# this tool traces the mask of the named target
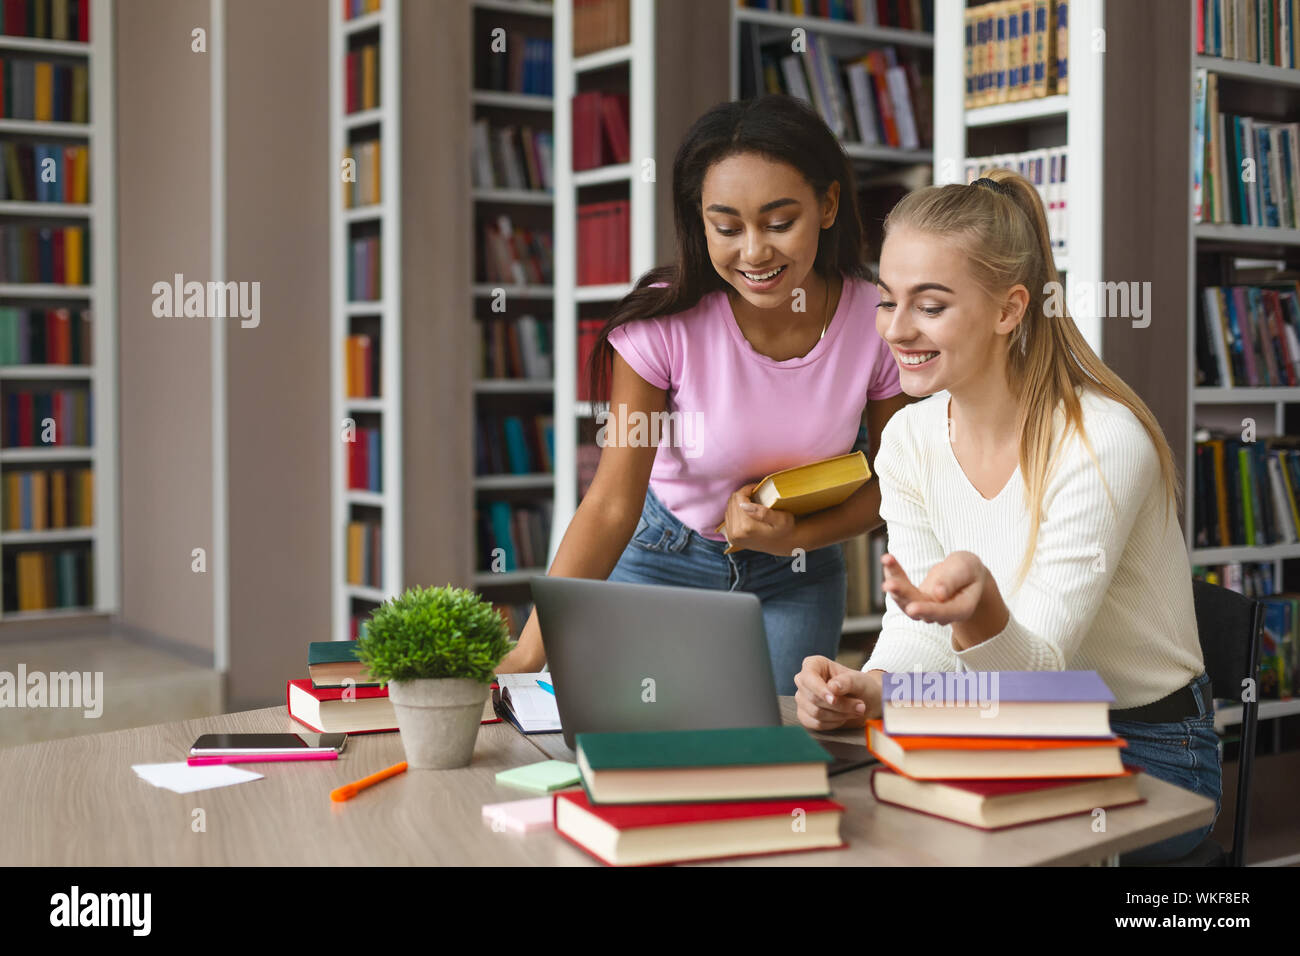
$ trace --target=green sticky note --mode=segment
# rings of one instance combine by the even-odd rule
[[[554,760],[547,760],[496,773],[496,782],[538,793],[548,793],[555,790],[578,784],[580,780],[580,775],[577,765],[570,762]]]

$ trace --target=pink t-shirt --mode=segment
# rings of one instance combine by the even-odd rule
[[[655,494],[682,523],[712,540],[724,540],[714,529],[724,520],[726,503],[733,491],[774,471],[846,453],[853,449],[867,400],[892,397],[901,391],[896,363],[874,326],[879,294],[874,284],[846,277],[838,305],[822,339],[804,356],[779,362],[756,351],[741,334],[724,291],[710,292],[694,307],[678,314],[631,322],[612,331],[609,342],[647,383],[667,391],[668,419],[659,421],[660,443],[649,483]],[[633,428],[620,437],[611,418],[606,425],[606,442],[639,440]]]

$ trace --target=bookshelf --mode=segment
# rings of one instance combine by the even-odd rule
[[[790,56],[796,31],[813,38],[802,53],[802,65],[810,80],[817,75],[817,57],[829,55],[842,65],[859,59],[870,51],[894,47],[898,56],[914,59],[921,75],[933,78],[936,60],[935,33],[923,29],[923,23],[906,27],[767,10],[736,0],[730,0],[730,94],[733,99],[748,98],[759,92],[773,91],[762,74],[762,65]],[[853,120],[845,123],[844,149],[854,166],[859,186],[858,202],[874,254],[878,254],[880,223],[904,190],[928,184],[935,153],[921,130],[918,144],[913,148],[881,142],[867,144],[855,109]],[[881,575],[878,562],[884,534],[883,527],[844,546],[849,585],[847,613],[842,629],[848,655],[879,631],[883,613],[883,595],[877,591]],[[853,111],[853,90],[842,82],[845,107]],[[835,127],[815,92],[809,102]],[[912,103],[914,117],[930,109],[931,103]],[[783,77],[780,92],[791,92],[788,77]],[[872,4],[861,12],[871,15],[876,12]]]
[[[53,434],[35,420],[31,436],[6,434],[0,452],[0,506],[6,509],[5,531],[0,532],[0,574],[6,599],[0,606],[0,620],[8,622],[117,611],[119,602],[116,335],[116,248],[113,27],[110,0],[87,0],[85,23],[46,24],[48,37],[0,35],[0,56],[5,62],[5,83],[13,83],[19,69],[37,81],[28,108],[15,103],[0,122],[0,137],[6,169],[24,147],[32,148],[33,168],[17,198],[8,179],[0,203],[0,227],[6,231],[31,228],[35,247],[46,246],[46,274],[8,274],[0,285],[0,310],[4,310],[5,358],[0,367],[0,393],[7,404],[15,393],[47,394],[56,390],[86,405],[86,433],[77,436],[68,405],[44,409],[33,397],[35,415],[56,420]],[[45,595],[20,593],[26,575],[17,569],[31,554],[55,554],[42,573],[51,586]],[[83,503],[55,493],[78,483],[78,472],[89,472],[90,487],[81,486],[91,521],[76,520]],[[82,248],[83,281],[67,273],[69,242]],[[86,116],[74,114],[77,87],[86,83]],[[45,487],[44,518],[24,512],[43,502],[34,484]],[[86,196],[77,196],[76,166],[84,164]],[[48,69],[51,79],[49,104],[43,103],[41,74]],[[10,506],[22,511],[16,524],[8,520]],[[42,171],[53,175],[41,197]],[[85,154],[69,157],[68,149],[85,149]],[[57,116],[61,100],[67,111]]]
[[[1239,384],[1232,370],[1234,384],[1226,385],[1220,380],[1203,385],[1204,355],[1198,362],[1198,345],[1207,345],[1205,287],[1267,285],[1268,279],[1237,276],[1238,271],[1266,271],[1270,262],[1293,276],[1300,267],[1300,229],[1285,225],[1285,213],[1277,226],[1249,225],[1222,220],[1236,218],[1230,209],[1210,209],[1211,174],[1206,165],[1213,146],[1198,139],[1198,116],[1204,102],[1226,116],[1247,116],[1266,122],[1291,123],[1300,112],[1300,68],[1254,61],[1246,50],[1215,49],[1207,21],[1204,46],[1197,37],[1206,10],[1198,0],[1189,0],[1190,91],[1194,110],[1189,128],[1188,235],[1186,246],[1187,317],[1186,370],[1188,394],[1184,447],[1187,469],[1184,516],[1189,552],[1193,566],[1248,564],[1266,567],[1271,573],[1272,593],[1295,590],[1293,559],[1300,558],[1300,542],[1199,547],[1196,535],[1198,481],[1194,466],[1199,431],[1240,435],[1247,418],[1256,423],[1256,439],[1300,435],[1300,387]],[[1291,698],[1260,701],[1260,720],[1300,715],[1293,666]],[[1240,705],[1216,709],[1216,729],[1222,730],[1240,721]],[[1202,215],[1196,215],[1195,173],[1200,172]],[[1283,62],[1300,63],[1293,50],[1285,52]],[[1274,751],[1279,750],[1280,728],[1274,724]],[[1235,177],[1223,176],[1224,187],[1233,188]],[[1202,114],[1213,124],[1213,112],[1208,107]],[[1204,148],[1198,165],[1197,148]]]
[[[552,460],[555,380],[552,355],[555,292],[548,276],[533,274],[518,282],[496,260],[487,231],[492,224],[508,223],[508,232],[532,238],[525,245],[543,267],[555,235],[555,103],[552,60],[556,15],[552,4],[518,0],[473,0],[470,27],[473,75],[471,145],[472,203],[475,246],[472,282],[475,367],[473,389],[475,455],[468,499],[477,526],[473,586],[505,610],[515,636],[527,618],[528,579],[546,571],[555,485]],[[520,54],[525,65],[515,67]]]
[[[331,186],[331,521],[332,639],[345,640],[377,604],[413,585],[470,582],[473,525],[463,508],[446,504],[468,500],[472,471],[470,409],[465,397],[474,393],[466,357],[475,346],[464,318],[471,313],[468,208],[461,208],[471,191],[462,138],[447,135],[448,128],[468,128],[470,99],[468,55],[463,39],[470,17],[468,6],[357,0],[364,13],[347,19],[342,4],[331,4],[329,45]],[[365,522],[377,573],[357,575],[349,565],[349,547],[359,544],[348,525]],[[378,436],[379,454],[372,454],[366,437],[367,467],[354,476],[350,462],[369,430]],[[352,351],[349,336],[367,337],[369,351]],[[356,159],[357,183],[346,179],[345,158]],[[374,49],[371,78],[364,80],[366,46]],[[349,78],[360,87],[349,102]],[[349,54],[363,53],[349,68]]]

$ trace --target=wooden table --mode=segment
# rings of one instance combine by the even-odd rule
[[[481,806],[531,795],[495,783],[496,772],[549,757],[573,759],[560,734],[523,736],[506,722],[481,726],[471,767],[460,770],[403,773],[339,805],[329,801],[329,790],[405,759],[398,734],[354,735],[339,761],[244,765],[265,779],[187,795],[156,788],[136,777],[132,764],[180,761],[199,734],[214,732],[292,732],[302,729],[279,707],[0,749],[0,863],[7,865],[373,865],[396,864],[589,865],[595,861],[550,831],[521,835],[494,831],[482,821]],[[849,849],[728,861],[719,865],[1051,865],[1092,863],[1210,822],[1213,801],[1143,775],[1138,785],[1147,803],[1108,812],[1106,833],[1093,832],[1087,814],[992,834],[877,803],[869,791],[870,770],[860,769],[832,778],[834,798],[848,808],[841,828]],[[862,743],[860,729],[816,736]],[[793,698],[781,699],[783,719],[793,723]]]

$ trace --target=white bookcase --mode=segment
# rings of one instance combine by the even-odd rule
[[[1277,544],[1264,546],[1196,547],[1194,543],[1195,473],[1195,434],[1199,427],[1215,427],[1231,432],[1241,430],[1246,416],[1255,419],[1260,437],[1287,434],[1287,407],[1300,406],[1300,387],[1197,387],[1196,339],[1200,312],[1199,288],[1204,284],[1197,273],[1198,252],[1210,245],[1223,254],[1256,259],[1289,258],[1293,263],[1300,252],[1300,229],[1194,222],[1190,192],[1191,176],[1189,168],[1189,235],[1187,250],[1188,327],[1186,365],[1189,394],[1185,436],[1185,526],[1191,563],[1198,566],[1239,562],[1272,563],[1275,586],[1283,589],[1283,561],[1300,558],[1300,544]],[[1196,70],[1203,69],[1218,75],[1222,100],[1224,84],[1237,86],[1237,102],[1245,98],[1258,103],[1258,110],[1223,107],[1223,111],[1281,119],[1294,118],[1295,105],[1300,103],[1300,70],[1193,53],[1190,83],[1194,90]],[[1260,720],[1300,713],[1300,697],[1260,702]],[[1215,713],[1217,730],[1240,722],[1240,706],[1222,708]],[[1286,116],[1274,114],[1279,100],[1291,104]],[[1195,51],[1195,13],[1188,45]],[[1195,143],[1195,132],[1190,130],[1189,142]]]
[[[89,146],[89,204],[0,201],[0,223],[41,226],[80,225],[88,230],[89,284],[82,286],[12,283],[0,285],[0,306],[89,308],[93,316],[90,365],[17,365],[0,367],[0,385],[43,383],[86,386],[90,393],[92,442],[89,447],[58,446],[0,449],[0,462],[7,470],[13,466],[46,465],[89,466],[93,472],[93,527],[34,531],[11,530],[0,533],[0,552],[7,554],[48,544],[89,544],[93,595],[90,606],[0,612],[5,622],[117,611],[119,600],[117,413],[116,260],[113,15],[111,0],[90,0],[90,42],[0,36],[0,58],[42,59],[45,55],[60,63],[88,66],[89,123],[0,119],[0,141],[45,142],[47,137],[62,143]],[[0,481],[0,507],[4,506],[3,485]]]
[[[401,0],[383,0],[379,11],[344,20],[340,2],[331,3],[329,57],[331,162],[334,169],[330,198],[331,242],[331,427],[336,438],[331,444],[333,640],[349,639],[350,618],[357,603],[375,604],[399,592],[403,579],[401,345],[401,141],[400,27]],[[377,129],[380,149],[381,202],[371,205],[346,209],[340,168],[351,133],[361,129]],[[358,317],[379,320],[379,397],[353,399],[346,396],[345,339]],[[374,515],[377,508],[382,526],[381,588],[348,584],[346,524],[356,514]],[[347,446],[342,436],[347,423],[378,421],[382,437],[381,492],[348,489]],[[379,42],[379,108],[346,113],[345,57],[350,41],[363,35]],[[355,229],[377,226],[380,243],[382,298],[378,301],[350,301],[348,297],[348,241]]]
[[[528,0],[472,0],[470,41],[474,61],[493,55],[484,44],[489,29],[505,29],[507,44],[519,43],[524,36],[550,35],[554,43],[558,20],[555,5]],[[555,144],[554,164],[559,165],[560,133],[553,116],[566,111],[554,108],[559,96],[475,88],[471,95],[473,119],[487,118],[491,124],[527,125],[538,129],[550,127]],[[477,188],[472,191],[475,262],[483,253],[480,223],[490,216],[504,214],[555,234],[556,207],[555,194],[533,189]],[[474,380],[475,419],[491,410],[511,409],[527,416],[541,414],[544,401],[551,398],[550,413],[559,414],[553,399],[557,378]],[[505,499],[517,504],[533,504],[553,497],[557,473],[473,475],[470,506],[475,509],[491,500]],[[534,314],[543,326],[556,297],[553,285],[515,286],[476,282],[471,286],[475,309],[473,342],[477,349],[480,332],[477,325],[489,316],[489,307],[499,289],[505,291],[506,315]],[[472,584],[490,599],[505,604],[520,605],[530,577],[547,573],[544,566],[494,572],[475,567]],[[552,347],[559,334],[559,322],[550,322]],[[560,427],[556,427],[556,457],[560,456]],[[472,69],[473,82],[477,84],[481,71]]]
[[[668,190],[670,170],[661,167],[654,178],[640,160],[655,156],[655,91],[656,49],[654,0],[629,0],[629,43],[575,58],[573,54],[573,0],[555,0],[554,57],[555,226],[554,245],[555,489],[550,555],[552,560],[578,503],[577,453],[580,419],[593,417],[591,403],[577,401],[577,376],[586,372],[577,367],[577,330],[580,304],[615,302],[629,291],[632,285],[577,286],[577,209],[583,189],[613,183],[626,183],[630,205],[630,276],[634,279],[655,266],[655,210],[657,177]],[[577,172],[573,171],[571,99],[589,75],[614,71],[625,74],[629,99],[630,163]]]

